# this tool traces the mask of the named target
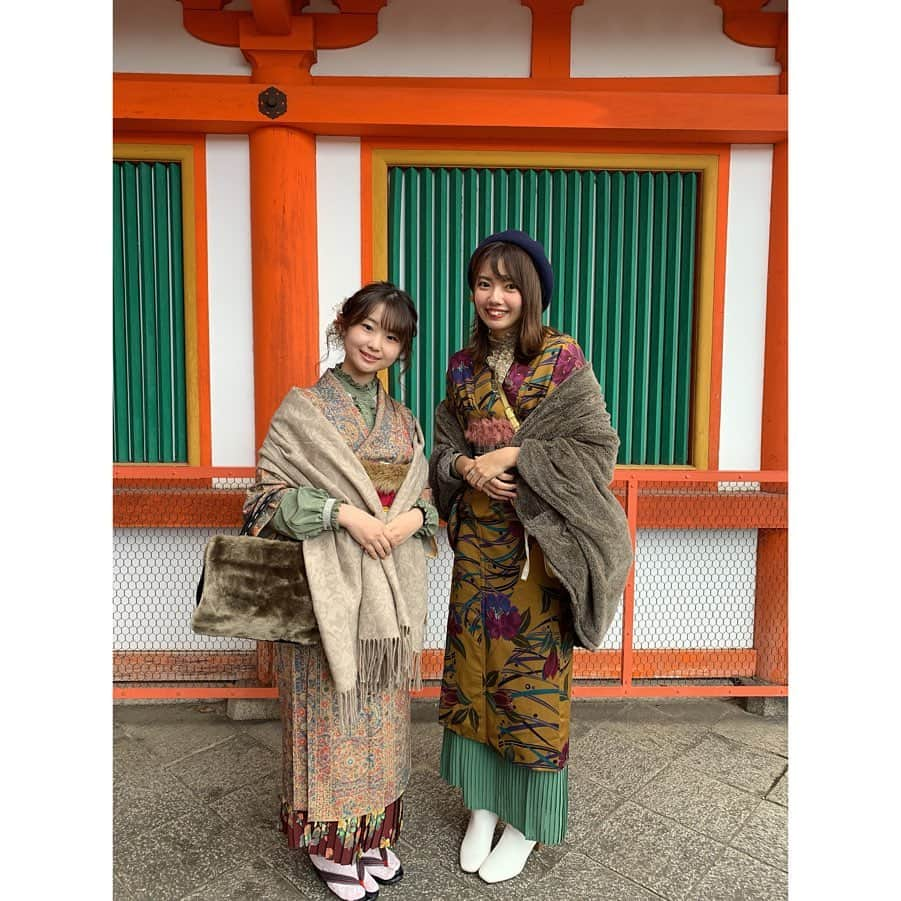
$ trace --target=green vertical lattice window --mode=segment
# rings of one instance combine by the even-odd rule
[[[393,166],[388,170],[388,278],[412,294],[421,318],[412,364],[406,375],[391,370],[391,388],[419,417],[430,448],[434,409],[444,396],[444,374],[449,356],[466,343],[473,315],[464,268],[472,250],[487,234],[510,228],[522,229],[544,244],[557,279],[546,323],[577,338],[602,385],[610,414],[621,440],[619,464],[687,465],[690,461],[692,344],[700,173],[691,171],[629,171],[497,168],[493,169]]]
[[[153,463],[188,462],[182,227],[182,192],[180,163],[113,161],[113,270],[114,462]]]

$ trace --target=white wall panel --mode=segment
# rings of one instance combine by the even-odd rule
[[[484,77],[527,77],[530,73],[531,45],[531,12],[517,0],[457,0],[453,4],[441,0],[391,0],[379,13],[379,32],[371,41],[354,48],[318,51],[318,60],[311,70],[313,75],[328,75]]]
[[[780,69],[772,49],[747,47],[731,40],[722,32],[722,10],[711,0],[585,0],[584,5],[574,10],[572,21],[571,70],[572,77],[643,77],[742,75],[779,75]]]
[[[252,295],[249,165],[249,144],[247,136],[207,136],[207,224],[208,240],[212,461],[215,466],[255,466]]]
[[[186,31],[182,23],[182,5],[176,0],[113,0],[113,70],[119,72],[236,75],[249,75],[252,69],[239,49],[211,44],[195,38]],[[232,4],[231,9],[240,8]]]
[[[726,260],[722,390],[719,464],[721,469],[757,469],[760,465],[761,428],[767,282],[769,245],[770,203],[773,153],[771,145],[735,145],[731,148]]]
[[[325,328],[334,320],[337,308],[343,301],[361,287],[361,232],[360,211],[361,195],[360,172],[360,141],[356,138],[319,137],[316,141],[318,254],[319,258],[319,334],[320,356],[326,358]],[[339,362],[344,353],[333,350],[320,365],[321,371]]]

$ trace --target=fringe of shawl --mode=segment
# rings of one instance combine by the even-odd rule
[[[357,645],[358,655],[358,681],[350,691],[337,693],[341,730],[346,734],[358,724],[362,705],[369,698],[386,690],[401,689],[416,691],[422,689],[421,666],[422,652],[414,650],[410,629],[405,629],[402,637],[360,640]]]

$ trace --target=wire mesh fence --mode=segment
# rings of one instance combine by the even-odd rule
[[[615,617],[599,651],[576,650],[575,694],[784,694],[787,680],[787,482],[784,473],[702,473],[691,471],[618,470],[614,491],[627,513],[635,547],[635,567]],[[149,478],[118,478],[114,488],[113,605],[113,681],[118,696],[177,695],[179,686],[192,685],[194,694],[213,696],[229,687],[228,695],[258,696],[271,685],[271,646],[249,640],[216,638],[193,634],[190,623],[205,543],[212,534],[238,534],[244,495],[253,475],[250,470],[208,470],[185,478],[171,471]],[[443,528],[438,533],[438,555],[428,563],[428,604],[423,661],[425,680],[440,680],[453,559]]]

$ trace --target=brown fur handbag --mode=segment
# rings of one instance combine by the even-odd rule
[[[271,641],[283,640],[306,644],[318,644],[318,632],[304,567],[302,542],[265,539],[243,535],[215,535],[207,541],[204,553],[204,564],[196,594],[197,605],[192,616],[192,628],[195,633],[220,637],[232,637]]]

